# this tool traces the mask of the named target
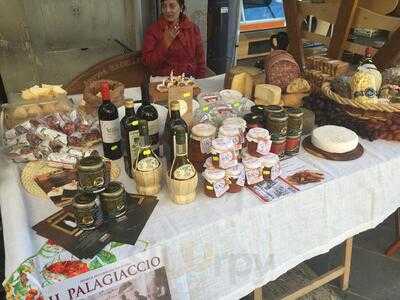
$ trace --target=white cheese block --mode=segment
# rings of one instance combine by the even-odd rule
[[[261,105],[279,105],[281,102],[281,88],[277,86],[268,84],[258,84],[260,85],[256,85],[255,90],[254,96],[256,104]]]
[[[359,142],[359,139],[356,133],[346,128],[338,126],[330,125],[326,125],[313,130],[312,135],[311,141],[314,146],[326,152],[333,153],[338,153],[340,154],[349,152],[354,150],[357,146]]]
[[[242,95],[248,98],[251,98],[253,93],[253,87],[254,85],[253,78],[247,73],[244,72],[239,74],[234,75],[230,88],[233,90],[239,91]]]

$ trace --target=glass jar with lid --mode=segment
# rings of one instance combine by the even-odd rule
[[[229,188],[228,193],[239,193],[242,189],[245,183],[245,172],[243,164],[239,164],[235,166],[226,170],[226,177],[229,183]]]
[[[219,132],[218,136],[228,138],[232,140],[234,144],[234,149],[239,152],[242,148],[243,142],[243,135],[241,127],[237,124],[238,125],[224,125],[219,128]]]
[[[271,153],[269,153],[269,154],[260,158],[260,160],[262,168],[262,174],[265,181],[272,181],[277,179],[280,175],[280,165],[279,167],[280,160],[278,155]]]
[[[283,159],[285,155],[286,149],[286,138],[282,138],[284,139],[274,140],[272,142],[271,148],[270,152],[275,154],[279,156],[280,159]]]
[[[73,209],[75,217],[75,220],[79,228],[83,230],[92,230],[97,228],[103,224],[103,219],[102,212],[98,204],[98,198],[96,194],[82,193],[78,193],[74,198],[72,204]]]
[[[302,134],[303,126],[303,117],[304,113],[303,112],[300,108],[295,108],[289,107],[285,109],[288,116],[288,122],[287,135],[290,136],[298,136]]]
[[[246,185],[251,186],[263,181],[262,170],[261,161],[257,158],[250,156],[248,156],[242,161],[245,169],[246,177]]]
[[[218,198],[222,196],[229,188],[229,186],[225,179],[225,170],[217,169],[207,169],[203,172],[203,176],[205,180],[204,183],[204,191],[205,195],[211,198]]]
[[[237,156],[234,145],[232,139],[224,137],[213,139],[211,151],[212,155],[212,163],[215,168],[227,169],[234,166],[238,163]]]
[[[294,156],[298,154],[300,149],[301,135],[299,134],[295,135],[293,135],[287,136],[285,149],[285,154],[289,156]]]
[[[78,171],[78,175],[79,185],[80,189],[86,192],[91,193],[97,193],[103,191],[108,183],[108,177],[106,173],[106,169],[105,164],[102,158],[97,156],[90,156],[81,159],[78,163],[77,169]]]
[[[210,154],[211,144],[212,146],[212,140],[215,138],[217,129],[214,125],[207,123],[201,123],[192,127],[191,132],[189,144],[189,158],[198,171],[202,166],[207,158]]]
[[[101,207],[105,217],[113,219],[117,218],[125,214],[127,210],[126,197],[124,186],[118,182],[110,182],[106,189],[100,194],[100,199]]]
[[[250,155],[256,157],[260,157],[266,155],[270,152],[271,144],[272,144],[268,130],[267,130],[263,128],[253,128],[248,131],[248,132],[246,136],[247,142],[248,140],[247,150]]]
[[[284,112],[281,112],[277,113],[270,113],[267,122],[267,128],[271,136],[271,139],[274,141],[286,138],[287,132],[287,123],[288,117],[286,113]]]
[[[264,127],[265,122],[264,117],[256,113],[249,113],[245,115],[243,117],[247,124],[246,132],[252,128],[255,128],[260,127],[260,128]]]

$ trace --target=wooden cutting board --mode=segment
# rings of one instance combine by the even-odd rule
[[[150,83],[149,84],[149,90],[150,100],[151,98],[152,102],[162,104],[168,104],[168,92],[165,92],[163,93],[157,90],[157,85],[161,83],[159,82],[152,82]],[[194,86],[193,93],[193,97],[197,97],[198,94],[200,94],[201,90],[198,86]]]
[[[336,153],[332,153],[326,152],[314,146],[311,142],[311,135],[304,139],[302,144],[304,149],[311,154],[318,157],[329,160],[336,161],[350,161],[355,160],[359,158],[363,155],[364,151],[363,145],[359,144],[356,148],[356,149],[350,152],[340,154]]]
[[[380,14],[385,15],[394,11],[398,5],[399,1],[400,0],[360,0],[359,2],[359,6]]]

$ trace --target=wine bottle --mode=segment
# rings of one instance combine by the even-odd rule
[[[133,163],[136,159],[139,147],[140,134],[139,127],[139,119],[136,117],[134,107],[134,100],[125,100],[125,115],[121,121],[122,148],[123,149],[124,163],[126,173],[132,178],[132,169]]]
[[[140,119],[146,120],[148,124],[148,128],[150,141],[152,150],[158,155],[160,154],[159,149],[159,136],[160,126],[158,118],[158,113],[156,109],[150,102],[148,93],[148,89],[146,86],[142,86],[142,105],[138,108],[137,113],[137,117]]]
[[[175,153],[174,157],[169,173],[170,178],[175,180],[184,181],[192,178],[195,176],[196,172],[195,168],[189,160],[188,155],[188,135],[185,128],[182,126],[175,126],[173,133],[173,141],[174,153]]]
[[[168,167],[170,166],[174,158],[175,154],[173,150],[173,133],[175,128],[179,126],[184,128],[187,134],[189,133],[189,129],[187,124],[182,118],[180,114],[180,106],[179,101],[172,101],[170,105],[170,111],[167,117],[165,124],[164,133],[163,138],[164,136],[164,154],[167,160]]]
[[[102,103],[98,109],[98,114],[103,145],[104,156],[109,159],[114,160],[120,159],[122,157],[121,140],[121,135],[119,123],[118,110],[116,106],[111,102],[110,90],[108,82],[103,82],[101,91],[102,97]]]
[[[135,169],[139,171],[144,172],[152,171],[158,168],[161,163],[158,157],[153,150],[150,139],[149,134],[148,122],[145,120],[140,120],[139,124],[141,141],[140,146],[137,157],[135,163]]]

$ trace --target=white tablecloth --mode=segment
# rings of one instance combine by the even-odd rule
[[[333,176],[333,180],[309,190],[290,195],[271,203],[263,203],[250,192],[246,190],[236,195],[226,195],[219,199],[206,199],[199,186],[198,197],[194,203],[184,206],[178,206],[172,203],[164,190],[159,196],[160,201],[139,238],[150,242],[150,246],[162,246],[167,259],[167,271],[174,299],[236,299],[271,281],[303,261],[325,252],[352,236],[378,225],[400,206],[400,144],[382,141],[370,142],[361,140],[366,152],[359,160],[348,162],[333,162],[317,158],[301,151],[299,158]],[[51,202],[30,198],[20,185],[17,166],[0,159],[0,200],[4,231],[6,258],[6,276],[10,275],[26,258],[34,254],[45,241],[34,233],[30,227],[58,210]],[[120,179],[132,193],[135,189],[133,183],[125,176]],[[189,294],[182,293],[182,286],[187,287]]]

